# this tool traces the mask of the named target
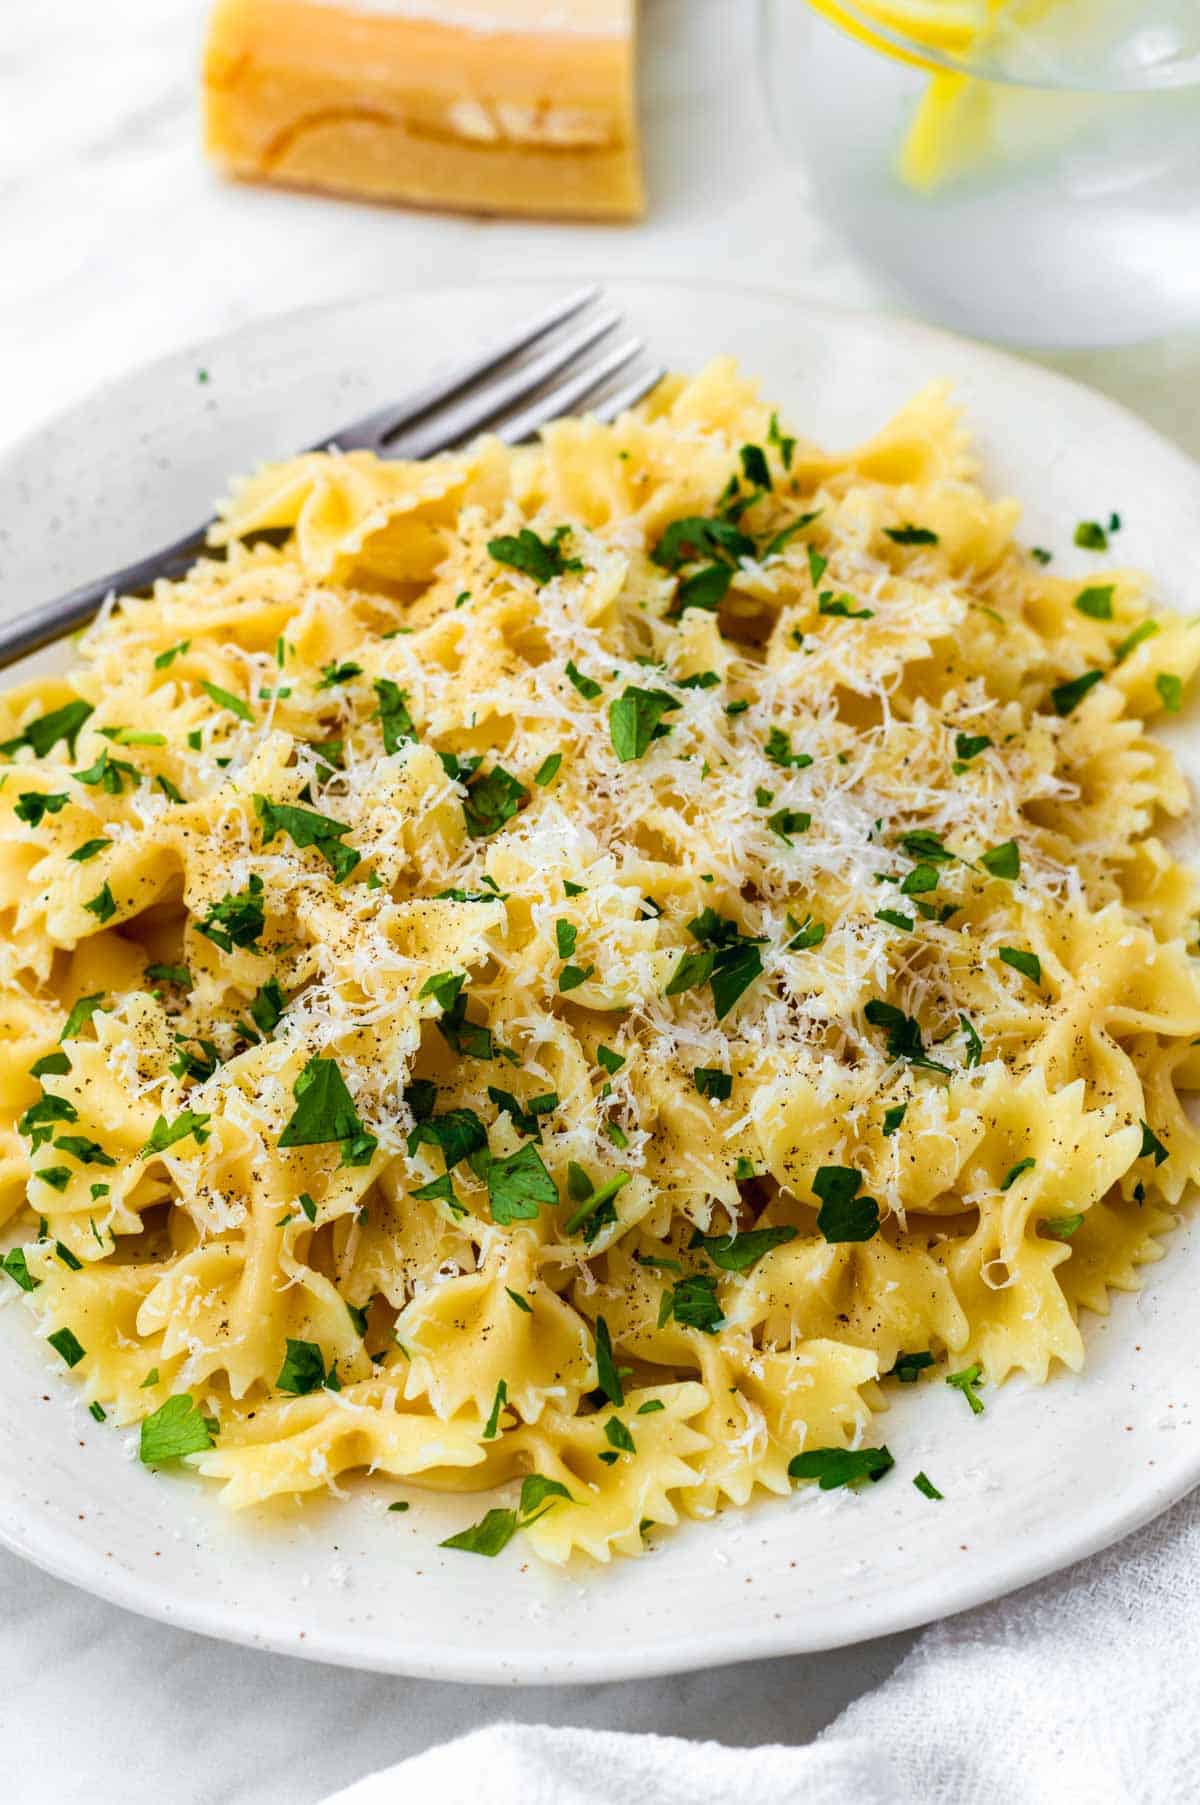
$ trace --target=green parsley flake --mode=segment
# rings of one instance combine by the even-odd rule
[[[317,1344],[306,1340],[287,1337],[285,1358],[276,1382],[276,1388],[290,1395],[301,1396],[316,1392],[327,1384],[328,1378],[321,1350]]]
[[[253,711],[245,701],[231,692],[208,680],[203,680],[201,686],[209,699],[222,708],[230,712],[244,722],[253,723],[254,719]]]
[[[635,686],[628,686],[620,697],[609,704],[610,735],[614,751],[621,762],[630,762],[641,758],[653,740],[664,736],[670,729],[661,725],[663,715],[679,708],[680,704],[665,691],[641,689]]]
[[[1112,599],[1114,592],[1114,584],[1085,587],[1075,598],[1074,607],[1082,614],[1094,620],[1111,621],[1113,617]]]
[[[262,898],[264,893],[263,879],[256,874],[251,874],[246,890],[235,894],[229,893],[217,903],[211,904],[204,921],[196,923],[197,930],[227,954],[235,947],[257,950],[256,943],[266,927]]]
[[[1004,946],[999,949],[998,955],[1001,962],[1009,966],[1034,983],[1040,985],[1042,980],[1040,958],[1036,955],[1020,949]]]
[[[789,1462],[788,1473],[791,1478],[817,1480],[820,1490],[825,1491],[856,1485],[866,1479],[877,1483],[895,1464],[887,1446],[878,1447],[854,1449],[834,1448],[814,1449],[797,1455]]]
[[[528,802],[530,793],[521,783],[501,766],[497,765],[486,775],[472,780],[463,808],[468,834],[473,838],[486,838],[494,834]]]
[[[581,571],[584,567],[580,559],[565,557],[562,547],[571,530],[568,526],[559,526],[548,541],[544,541],[529,528],[522,528],[516,536],[503,536],[490,540],[487,545],[488,554],[497,562],[532,578],[539,587],[564,573]]]
[[[983,853],[980,857],[980,864],[995,878],[1008,880],[1015,880],[1020,874],[1020,852],[1017,843],[1011,839]]]
[[[798,1230],[788,1225],[751,1230],[726,1236],[704,1236],[697,1233],[690,1246],[702,1248],[709,1259],[722,1270],[737,1273],[745,1273],[770,1251],[795,1239]]]
[[[189,1137],[194,1137],[198,1145],[203,1145],[209,1137],[210,1130],[206,1127],[211,1119],[210,1115],[186,1109],[172,1122],[162,1115],[157,1117],[149,1138],[138,1154],[143,1158],[166,1151],[170,1147]]]
[[[974,1415],[983,1414],[985,1407],[978,1395],[976,1387],[982,1382],[982,1366],[976,1363],[960,1372],[946,1375],[945,1380],[946,1384],[962,1393]]]
[[[0,756],[10,757],[22,747],[29,747],[38,758],[45,758],[58,742],[66,743],[70,758],[76,757],[76,741],[81,728],[94,712],[93,707],[80,698],[28,723],[16,737],[0,744]]]
[[[313,1056],[296,1079],[293,1091],[296,1107],[279,1138],[278,1145],[283,1149],[340,1142],[343,1150],[342,1165],[359,1166],[369,1164],[377,1146],[374,1137],[366,1132],[336,1060]]]
[[[141,1421],[139,1455],[145,1465],[158,1465],[211,1449],[214,1445],[215,1422],[204,1416],[189,1393],[171,1396],[157,1411]],[[143,1384],[157,1383],[157,1369]]]
[[[84,1030],[97,1011],[103,1010],[105,1003],[105,993],[96,993],[78,999],[71,1008],[59,1038],[61,1042],[66,1042],[81,1036]]]
[[[502,1226],[508,1226],[515,1221],[536,1220],[541,1205],[557,1205],[560,1196],[536,1146],[530,1141],[506,1158],[489,1158],[485,1169],[492,1220]]]
[[[267,845],[281,833],[286,834],[298,849],[316,849],[331,868],[336,882],[342,883],[359,864],[362,854],[340,842],[351,830],[350,826],[303,807],[272,802],[256,793],[252,801],[261,826],[263,846]]]
[[[1108,549],[1108,535],[1103,525],[1095,520],[1085,520],[1078,523],[1074,531],[1073,539],[1076,546],[1087,550],[1103,551]]]
[[[70,1328],[63,1327],[50,1334],[47,1338],[48,1342],[59,1354],[69,1368],[73,1368],[85,1358],[86,1351]]]
[[[812,1189],[822,1203],[817,1217],[817,1228],[828,1243],[863,1242],[869,1240],[878,1232],[880,1225],[879,1206],[875,1199],[860,1194],[863,1181],[861,1175],[853,1168],[832,1165],[819,1167],[812,1181]]]
[[[1092,688],[1103,679],[1103,671],[1092,669],[1073,679],[1055,686],[1051,691],[1051,700],[1056,713],[1061,717],[1069,716]]]

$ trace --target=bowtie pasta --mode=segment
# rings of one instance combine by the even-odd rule
[[[518,451],[491,440],[415,465],[325,453],[262,469],[233,488],[206,556],[184,580],[114,605],[85,637],[74,669],[1,698],[0,1216],[16,1233],[3,1265],[100,1418],[137,1424],[146,1462],[188,1461],[238,1505],[330,1487],[355,1468],[442,1490],[512,1489],[454,1545],[494,1554],[518,1528],[547,1560],[637,1552],[655,1527],[818,1478],[825,1487],[883,1474],[893,1457],[871,1432],[883,1380],[953,1383],[975,1411],[1005,1375],[1082,1364],[1079,1314],[1136,1285],[1200,1159],[1179,1095],[1198,1081],[1197,882],[1156,835],[1189,802],[1181,775],[1142,723],[1179,705],[1200,641],[1121,568],[1067,581],[1014,541],[1016,504],[987,498],[945,392],[929,389],[863,447],[833,456],[789,432],[729,363],[719,361],[692,379],[672,378],[615,425],[564,419]]]

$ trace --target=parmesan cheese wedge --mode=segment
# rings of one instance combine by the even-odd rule
[[[204,72],[207,149],[215,162],[232,176],[376,199],[482,212],[623,219],[637,216],[644,205],[634,122],[634,0],[217,0],[210,26]]]

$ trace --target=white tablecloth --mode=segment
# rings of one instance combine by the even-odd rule
[[[41,0],[28,10],[9,0],[0,32],[0,443],[8,443],[97,383],[161,351],[271,312],[361,292],[535,270],[574,282],[584,275],[708,276],[792,288],[828,303],[868,306],[895,304],[816,216],[805,176],[782,162],[765,116],[755,65],[755,0],[644,0],[643,89],[652,213],[636,230],[539,226],[390,212],[224,186],[206,171],[196,148],[196,66],[205,0]],[[890,1671],[913,1639],[900,1636],[837,1654],[577,1691],[494,1692],[359,1675],[227,1647],[130,1617],[0,1555],[0,1737],[6,1805],[202,1805],[309,1805],[368,1771],[497,1718],[713,1738],[735,1745],[806,1741]],[[1057,366],[1107,389],[1200,455],[1200,333],[1150,348],[1055,359]]]

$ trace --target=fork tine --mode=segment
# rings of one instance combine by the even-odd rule
[[[503,338],[478,351],[444,375],[406,397],[403,402],[390,404],[343,428],[340,432],[310,448],[320,452],[335,443],[341,450],[378,449],[384,440],[460,393],[490,371],[532,345],[591,305],[601,294],[599,286],[593,285],[574,292]]]
[[[622,413],[633,406],[656,387],[667,374],[666,366],[654,366],[644,372],[640,372],[603,399],[590,410],[602,422],[610,424]]]
[[[590,364],[535,398],[525,407],[503,421],[496,429],[498,436],[509,444],[520,443],[534,435],[539,428],[555,418],[572,413],[588,397],[607,386],[612,379],[644,352],[644,344],[638,340],[626,340],[616,347],[598,363]]]
[[[437,409],[410,430],[386,439],[381,453],[390,458],[419,458],[468,440],[493,420],[502,416],[538,390],[561,371],[577,363],[586,351],[609,335],[620,323],[620,315],[610,309],[587,321],[571,335],[555,338],[545,350],[521,363],[513,370],[499,375],[471,390],[451,407]]]

